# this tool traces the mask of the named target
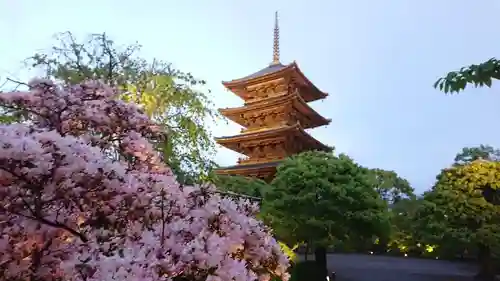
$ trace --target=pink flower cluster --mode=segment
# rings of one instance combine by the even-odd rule
[[[74,281],[109,280],[132,281],[174,280],[181,277],[185,280],[228,281],[268,280],[272,276],[280,276],[287,281],[288,261],[268,229],[253,216],[259,207],[245,200],[233,200],[215,195],[212,187],[180,186],[169,168],[163,164],[160,155],[154,151],[154,143],[166,139],[162,129],[153,123],[135,105],[118,100],[116,90],[99,82],[91,81],[73,87],[61,87],[50,81],[37,80],[30,83],[28,92],[0,93],[0,106],[25,112],[29,119],[15,124],[0,126],[0,281],[40,280],[45,281]]]

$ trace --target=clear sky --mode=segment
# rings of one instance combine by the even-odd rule
[[[247,1],[213,0],[209,1],[97,0],[76,1],[60,0],[0,0],[0,75],[26,79],[28,75],[21,67],[20,61],[40,49],[50,47],[53,33],[69,30],[80,36],[93,32],[106,32],[119,43],[139,42],[144,46],[142,55],[148,58],[154,57],[171,62],[178,68],[208,81],[218,107],[241,106],[241,100],[223,88],[220,82],[241,77],[265,67],[272,60],[272,39],[274,10],[279,10],[281,34],[281,61],[286,63],[296,60],[306,76],[322,90],[331,94],[327,100],[313,103],[313,107],[333,121],[330,126],[311,130],[312,135],[342,152],[346,152],[363,165],[393,170],[409,180],[419,193],[428,188],[441,168],[450,164],[455,154],[463,147],[484,143],[500,147],[500,133],[498,127],[500,98],[498,85],[492,89],[471,89],[459,96],[446,96],[433,89],[432,84],[439,76],[464,65],[480,62],[494,56],[500,56],[500,38],[498,34],[500,1],[496,0],[371,0]],[[238,155],[225,149],[218,149],[217,162],[222,165],[233,165]],[[221,123],[213,126],[214,135],[230,135],[239,131],[238,125]]]

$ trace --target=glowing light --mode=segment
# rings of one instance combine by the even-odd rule
[[[425,247],[425,251],[429,253],[433,252],[436,246],[430,245],[426,245]]]
[[[408,256],[405,252],[404,256],[407,257]]]

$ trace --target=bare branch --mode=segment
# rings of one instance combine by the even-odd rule
[[[257,201],[262,201],[262,198],[246,195],[232,192],[228,191],[214,191],[213,193],[224,195],[249,199]]]

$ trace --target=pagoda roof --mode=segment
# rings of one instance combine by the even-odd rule
[[[328,96],[328,94],[318,89],[303,73],[295,61],[287,65],[279,63],[272,64],[254,73],[238,79],[221,82],[228,89],[234,92],[234,90],[244,88],[248,86],[287,76],[291,76],[297,79],[304,87],[309,88],[308,94],[303,97],[306,102],[309,102],[324,98]]]
[[[222,167],[215,169],[216,174],[223,175],[235,175],[249,177],[253,175],[256,175],[267,180],[271,180],[271,177],[275,174],[277,167],[281,164],[282,160],[278,160],[280,161],[275,161],[267,162],[252,164],[234,165],[232,166]]]
[[[277,96],[273,97],[240,107],[219,109],[219,112],[226,117],[236,123],[243,125],[244,119],[241,115],[242,113],[254,111],[258,111],[275,106],[283,104],[284,105],[291,103],[296,110],[304,115],[309,117],[314,122],[309,126],[302,128],[305,129],[311,128],[319,126],[328,125],[331,121],[331,119],[328,119],[319,114],[319,113],[310,107],[298,93],[294,92],[295,93]]]
[[[230,170],[249,169],[260,169],[270,167],[276,167],[283,161],[281,160],[277,161],[267,162],[260,163],[244,164],[240,165],[236,165],[224,167],[217,168],[217,170]]]
[[[241,148],[239,144],[244,142],[255,141],[279,138],[279,137],[293,135],[297,138],[296,141],[301,141],[309,144],[311,150],[316,149],[316,150],[331,151],[331,148],[321,142],[313,137],[309,134],[298,124],[290,126],[284,126],[261,130],[257,131],[253,131],[233,136],[227,136],[223,137],[215,138],[215,141],[219,144],[227,148],[240,153],[244,152]]]
[[[286,68],[288,67],[288,65],[284,65],[280,63],[278,64],[271,64],[268,66],[254,73],[241,78],[230,81],[231,82],[235,81],[248,80],[255,78],[256,78],[270,74]]]

